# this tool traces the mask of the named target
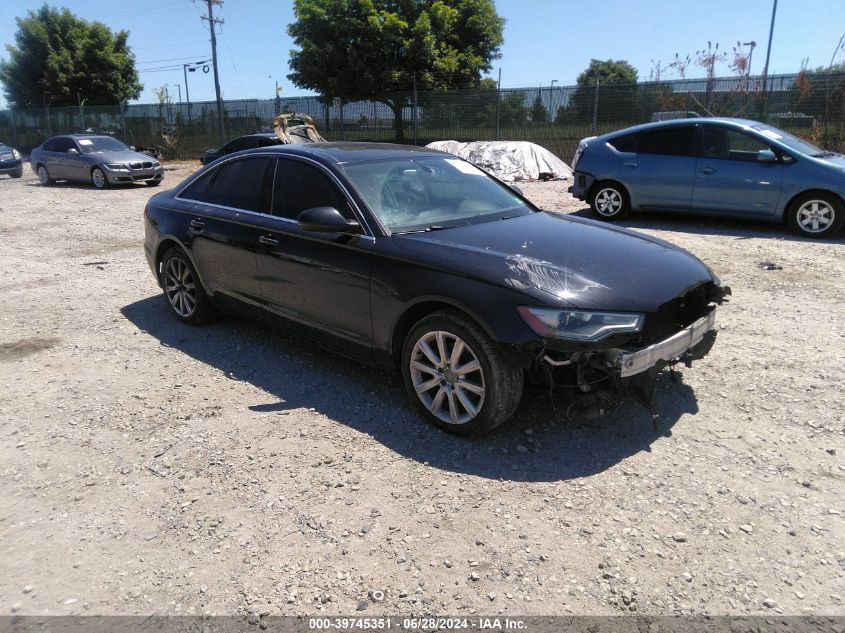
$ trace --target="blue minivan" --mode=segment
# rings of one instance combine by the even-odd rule
[[[641,125],[580,141],[573,160],[574,184],[569,190],[576,198],[588,201],[595,216],[604,220],[619,220],[632,210],[646,210],[719,216],[743,217],[774,222],[786,222],[800,235],[815,238],[833,237],[845,221],[845,155],[825,151],[784,131],[756,121],[728,118],[697,118],[674,120]]]

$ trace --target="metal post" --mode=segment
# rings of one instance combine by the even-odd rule
[[[10,108],[10,114],[12,129],[14,147],[18,147],[18,139],[16,130],[15,113],[14,108]]]
[[[187,68],[189,64],[183,64],[183,72],[186,90],[186,97],[187,107],[188,119],[189,125],[191,122],[191,106],[190,102],[187,75]]]
[[[592,134],[595,135],[597,134],[597,117],[598,109],[599,93],[599,89],[600,81],[596,80],[594,96],[594,103],[592,125]]]
[[[123,139],[124,143],[126,143],[128,139],[127,137],[126,124],[126,120],[124,104],[125,105],[126,97],[119,102],[120,106],[121,116],[122,121]]]
[[[340,98],[339,102],[340,122],[340,140],[343,141],[345,140],[345,130],[344,121],[345,117],[344,108],[344,99]]]
[[[45,111],[46,120],[47,120],[48,137],[53,137],[52,132],[50,119],[49,108],[47,102],[46,95],[42,95]]]
[[[500,141],[500,116],[501,94],[501,68],[499,68],[498,73],[497,89],[496,98],[496,135],[495,139]]]
[[[77,93],[79,108],[81,122],[80,123],[80,127],[79,131],[84,133],[85,129],[84,111],[80,93],[79,94],[79,90]]]
[[[418,104],[417,95],[416,72],[413,72],[413,113],[414,135],[414,145],[418,145],[418,129],[417,110]]]

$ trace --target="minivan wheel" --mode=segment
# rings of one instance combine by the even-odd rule
[[[91,180],[93,185],[98,189],[104,189],[108,187],[108,181],[104,172],[99,167],[95,167],[91,173]]]
[[[179,247],[174,247],[167,251],[162,260],[161,267],[161,280],[164,293],[172,312],[180,320],[193,326],[207,321],[212,313],[212,308],[194,267],[187,255]]]
[[[413,327],[406,338],[402,355],[402,372],[406,390],[430,422],[449,432],[461,435],[479,434],[491,431],[512,416],[520,401],[524,383],[522,370],[508,364],[497,344],[476,324],[456,311],[442,311],[426,316]]]
[[[48,172],[47,168],[43,165],[39,165],[37,168],[36,173],[40,184],[45,186],[51,184],[53,181]]]
[[[593,213],[600,219],[613,221],[622,219],[629,213],[629,205],[627,193],[621,185],[613,182],[603,182],[597,184],[594,188],[590,201],[590,205]]]
[[[813,238],[826,238],[836,233],[842,226],[845,221],[845,206],[839,198],[830,194],[821,192],[817,193],[811,193],[801,196],[793,202],[789,214],[789,221],[794,231],[803,236]]]

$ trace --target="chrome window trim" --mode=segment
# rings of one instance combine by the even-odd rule
[[[280,155],[276,152],[258,152],[231,157],[223,160],[212,169],[204,171],[188,181],[175,195],[176,199],[233,211],[250,214],[297,224],[296,220],[275,215],[271,213],[264,213],[231,207],[183,197],[182,193],[200,178],[208,175],[211,171],[219,169],[224,165],[232,161],[256,157],[266,157],[278,159],[285,158],[290,158],[314,165],[332,180],[340,189],[358,220],[360,225],[367,233],[361,236],[375,239],[375,233],[367,220],[366,216],[355,202],[346,186],[341,182],[339,178],[318,161],[307,157],[289,154]],[[270,207],[272,210],[273,194],[277,167],[277,163],[274,167],[273,180],[271,186]]]

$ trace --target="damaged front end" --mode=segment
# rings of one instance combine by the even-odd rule
[[[567,332],[555,331],[547,319],[541,323],[537,311],[519,310],[523,317],[536,332],[543,334],[544,345],[534,359],[530,373],[551,389],[565,388],[576,393],[593,395],[621,390],[630,394],[650,411],[656,430],[660,418],[653,398],[658,374],[665,368],[683,362],[687,367],[708,354],[714,345],[717,333],[715,316],[716,306],[725,302],[731,294],[730,288],[712,281],[700,285],[662,305],[655,312],[642,315],[629,315],[609,313],[561,311],[557,314],[566,314],[567,323],[559,326]],[[591,324],[591,329],[569,325],[571,314],[580,315],[583,322]],[[601,315],[603,322],[596,326],[596,315]],[[595,331],[592,341],[587,337]]]

